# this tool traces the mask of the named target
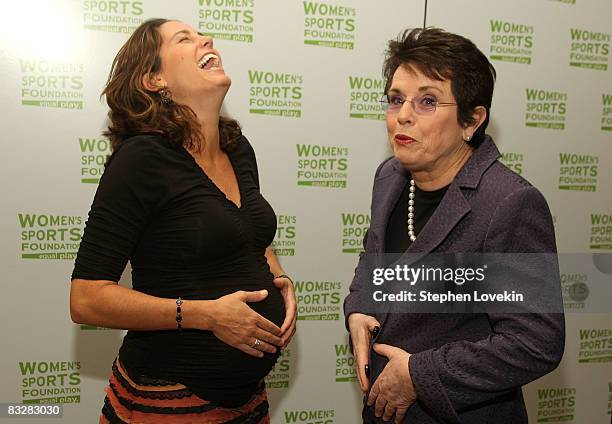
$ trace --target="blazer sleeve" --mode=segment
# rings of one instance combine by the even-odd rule
[[[345,328],[349,331],[348,322],[348,318],[351,313],[364,313],[364,306],[363,297],[365,294],[364,287],[371,284],[368,260],[368,256],[374,253],[375,243],[369,242],[375,235],[368,229],[363,239],[363,243],[364,251],[360,253],[358,263],[355,269],[354,276],[349,287],[349,293],[344,301]],[[372,199],[374,199],[374,193],[376,189],[376,181],[380,174],[383,167],[394,157],[390,157],[382,162],[378,167],[375,173],[374,179]]]
[[[458,413],[475,407],[486,402],[495,402],[495,398],[503,395],[548,373],[557,367],[563,355],[565,340],[565,325],[562,307],[542,313],[526,299],[525,313],[509,313],[487,314],[493,331],[488,337],[477,341],[461,341],[449,343],[440,347],[410,355],[409,370],[420,402],[443,422],[460,423]],[[521,186],[500,202],[488,226],[484,247],[485,253],[557,253],[552,220],[547,203],[539,191],[531,186]],[[497,255],[502,257],[502,267],[511,267],[526,276],[528,284],[540,282],[547,284],[557,306],[562,304],[557,255],[520,255],[521,261],[516,261],[516,255]],[[548,263],[538,260],[543,256],[555,258]],[[541,281],[544,277],[551,281]],[[542,274],[542,267],[547,267]]]

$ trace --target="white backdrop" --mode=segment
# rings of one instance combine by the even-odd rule
[[[4,21],[0,31],[0,78],[4,152],[1,170],[1,261],[5,294],[0,300],[4,341],[2,348],[0,402],[33,402],[52,398],[65,404],[63,423],[95,422],[102,404],[103,388],[122,337],[121,331],[83,327],[71,323],[68,310],[69,278],[79,239],[109,145],[100,135],[106,124],[106,107],[99,97],[113,58],[134,27],[149,17],[176,18],[213,35],[233,82],[223,112],[239,120],[257,153],[262,191],[278,213],[279,228],[274,244],[286,270],[297,282],[301,319],[296,337],[268,379],[273,423],[358,423],[361,401],[344,330],[341,303],[350,283],[362,235],[368,224],[373,171],[388,154],[384,124],[375,107],[381,91],[381,65],[386,42],[405,28],[423,25],[425,0],[319,0],[184,0],[171,3],[159,0],[58,0],[3,3]],[[612,6],[609,1],[497,0],[429,0],[426,23],[469,37],[490,57],[498,72],[490,129],[507,163],[544,192],[555,218],[559,251],[576,253],[612,251],[612,205],[610,193],[612,152],[612,72],[609,68]],[[588,309],[588,297],[577,303],[569,296],[571,288],[598,278],[611,279],[593,267],[562,269],[568,307],[566,352],[561,368],[524,388],[532,422],[608,423],[612,399],[612,325],[608,314],[573,313],[581,306]]]

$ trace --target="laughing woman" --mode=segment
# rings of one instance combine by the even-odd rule
[[[72,274],[70,308],[74,322],[129,330],[114,363],[100,422],[245,423],[269,423],[268,405],[263,380],[295,332],[296,304],[292,282],[284,273],[269,246],[277,230],[274,211],[260,193],[255,153],[235,121],[220,116],[221,106],[230,84],[212,40],[179,21],[155,19],[142,23],[116,55],[104,93],[110,109],[110,127],[106,133],[114,148],[95,196]],[[117,284],[128,260],[132,267],[132,289]]]

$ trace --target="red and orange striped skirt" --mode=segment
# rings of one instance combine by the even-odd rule
[[[204,400],[194,394],[184,385],[166,381],[155,380],[155,385],[147,385],[137,384],[131,380],[118,359],[114,362],[109,385],[105,388],[106,396],[99,423],[104,424],[140,423],[153,424],[161,423],[166,424],[218,424],[222,423],[231,424],[270,424],[265,386],[263,382],[249,402],[237,408],[223,408],[213,402]]]

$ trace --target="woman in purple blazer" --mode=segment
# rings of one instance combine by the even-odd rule
[[[555,369],[561,359],[564,348],[564,320],[556,261],[537,263],[538,259],[517,259],[521,253],[548,254],[556,252],[553,223],[546,201],[537,189],[498,161],[500,154],[493,141],[485,132],[489,119],[496,71],[483,53],[468,39],[439,29],[429,28],[407,31],[396,41],[390,42],[384,69],[386,85],[382,102],[385,107],[388,136],[394,155],[379,166],[374,181],[370,228],[364,242],[365,252],[361,257],[344,306],[357,366],[360,385],[365,395],[363,422],[374,423],[393,420],[397,423],[527,423],[527,416],[521,386]],[[498,310],[485,313],[387,313],[367,307],[363,300],[372,293],[372,275],[366,258],[384,253],[429,254],[504,254],[506,270],[542,270],[548,277],[547,297],[555,307],[544,310],[532,307],[527,299],[523,312]]]

